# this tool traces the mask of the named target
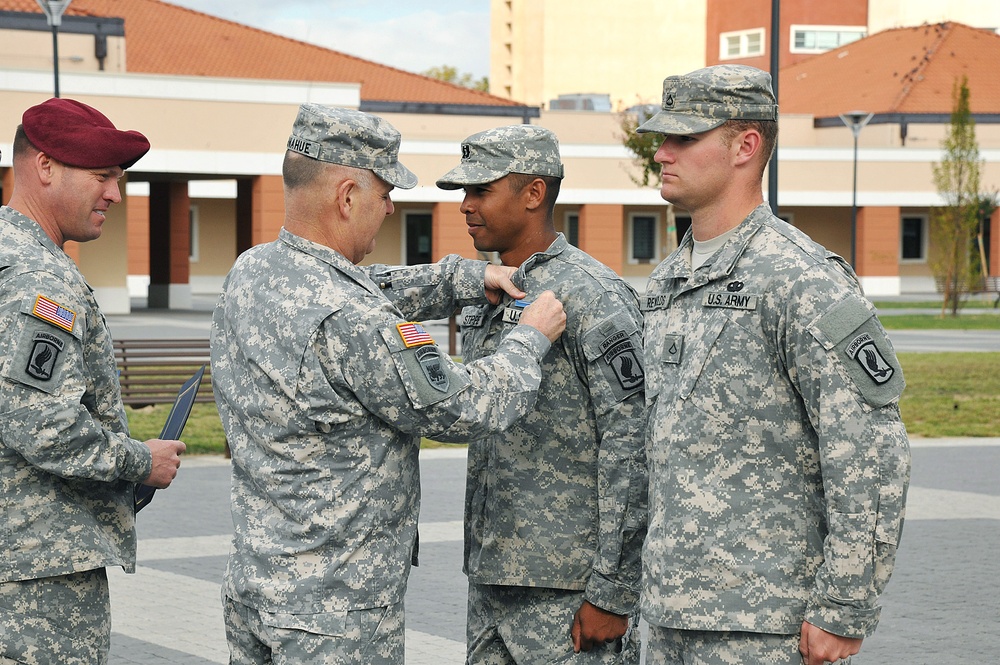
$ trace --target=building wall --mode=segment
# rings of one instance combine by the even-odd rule
[[[869,28],[872,33],[891,28],[920,25],[924,23],[936,23],[946,21],[954,21],[976,27],[995,29],[1000,28],[1000,4],[992,0],[868,0]]]
[[[708,65],[733,62],[770,70],[771,13],[773,0],[708,0],[706,23],[706,44],[705,61]],[[815,2],[811,0],[782,0],[779,11],[780,25],[780,53],[779,66],[784,67],[808,58],[809,54],[793,53],[791,47],[791,26],[851,26],[863,28],[867,25],[867,0],[843,0],[839,2]],[[720,53],[720,38],[721,34],[763,28],[763,51],[759,56],[730,58]]]
[[[129,173],[130,188],[147,180],[240,179],[250,184],[250,220],[252,243],[274,240],[284,218],[280,168],[285,144],[299,102],[310,99],[347,106],[356,87],[187,79],[109,74],[75,74],[64,79],[65,96],[81,99],[104,111],[119,127],[140,129],[150,137],[154,148]],[[560,212],[575,211],[581,216],[581,246],[635,283],[643,282],[653,265],[629,262],[629,216],[637,212],[657,215],[657,259],[662,259],[676,244],[670,207],[660,199],[657,187],[638,188],[629,177],[637,171],[630,155],[622,146],[615,113],[545,111],[532,122],[550,128],[558,135],[567,172],[559,199]],[[432,248],[435,259],[451,252],[476,257],[460,211],[461,192],[439,190],[433,182],[459,162],[461,140],[476,131],[518,122],[517,118],[477,115],[388,114],[386,118],[402,131],[401,160],[418,175],[421,185],[411,190],[395,190],[392,195],[397,211],[385,222],[370,260],[394,264],[404,261],[402,216],[406,210],[430,210],[434,218]],[[781,116],[779,206],[792,215],[794,223],[835,252],[848,256],[853,157],[851,133],[844,127],[815,128],[811,116]],[[883,258],[898,252],[899,209],[925,211],[941,202],[932,182],[931,164],[940,159],[944,126],[912,125],[905,146],[895,125],[869,125],[859,137],[857,206],[867,222],[879,213],[880,224],[868,233]],[[238,200],[222,197],[192,197],[199,210],[199,260],[191,265],[191,289],[195,292],[221,280],[235,256]],[[126,275],[136,275],[135,255],[148,256],[148,240],[117,230],[112,216],[105,238],[69,251],[78,253],[86,276],[108,293],[126,293]],[[2,140],[11,136],[24,108],[45,99],[49,76],[36,72],[30,86],[0,78],[0,145],[5,197],[9,186],[10,145]],[[1000,189],[1000,126],[980,124],[976,130],[985,163],[983,189]],[[148,205],[130,196],[120,210],[130,207],[129,224],[148,229]],[[926,266],[897,264],[893,276],[890,262],[872,277],[920,277]],[[999,229],[992,236],[991,250],[996,257]],[[873,262],[859,269],[876,269]],[[896,209],[895,218],[883,211]]]
[[[673,0],[669,2],[649,2],[642,0],[622,0],[615,2],[560,0],[491,0],[491,57],[490,80],[492,93],[528,104],[549,107],[549,102],[562,94],[596,93],[609,95],[613,110],[659,100],[663,78],[669,74],[689,71],[703,65],[705,0]]]
[[[0,29],[0,70],[35,70],[52,71],[52,58],[53,54],[52,33],[47,31],[29,31]],[[101,64],[95,56],[95,37],[91,35],[58,32],[59,66],[60,73],[87,72],[99,71]],[[104,72],[125,72],[125,37],[107,37],[107,56],[104,60]]]

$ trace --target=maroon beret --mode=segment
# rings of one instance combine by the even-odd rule
[[[138,131],[119,131],[108,118],[94,108],[74,100],[62,98],[52,98],[25,111],[22,117],[22,125],[26,136],[37,149],[63,163],[77,168],[105,168],[119,165],[123,170],[130,167],[150,149],[149,141]]]

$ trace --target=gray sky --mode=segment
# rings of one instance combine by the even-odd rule
[[[408,71],[421,72],[435,66],[446,65],[456,67],[460,73],[469,72],[477,78],[489,75],[489,0],[165,0],[171,3],[303,41],[309,42]]]

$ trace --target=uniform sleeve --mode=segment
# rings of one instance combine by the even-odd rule
[[[880,615],[879,598],[891,575],[902,528],[910,469],[910,455],[906,430],[899,416],[898,399],[905,385],[900,366],[893,349],[870,303],[855,289],[808,276],[800,282],[788,313],[789,329],[789,369],[801,395],[811,423],[816,432],[827,519],[823,548],[824,560],[818,570],[805,620],[829,632],[848,637],[862,638],[873,633]]]
[[[591,401],[596,416],[599,441],[598,466],[598,541],[593,570],[585,591],[585,598],[594,605],[617,614],[633,613],[637,604],[641,570],[641,551],[647,524],[647,475],[644,444],[645,421],[644,378],[642,344],[642,322],[636,298],[604,293],[587,311],[582,346]]]
[[[387,301],[381,311],[373,312],[357,308],[344,308],[338,317],[327,321],[317,351],[331,383],[350,391],[367,410],[400,431],[445,442],[464,442],[505,430],[534,406],[541,379],[540,363],[551,344],[540,331],[528,326],[519,326],[501,345],[496,354],[465,365],[457,363],[438,347],[420,326],[399,319]]]
[[[86,328],[86,305],[75,299],[70,289],[50,280],[40,287],[33,283],[7,285],[23,295],[19,300],[7,303],[2,310],[0,344],[4,347],[0,381],[0,439],[5,447],[14,450],[34,466],[58,476],[107,482],[119,479],[136,482],[148,478],[152,465],[151,454],[145,444],[127,437],[127,424],[122,422],[118,431],[105,426],[90,409],[97,406],[87,404],[92,398],[87,389],[91,374],[84,365],[84,332]],[[71,327],[56,317],[54,324],[35,315],[39,295],[76,316]]]
[[[458,255],[448,255],[436,263],[416,266],[397,266],[375,265],[368,267],[369,276],[382,290],[384,295],[406,316],[415,320],[439,319],[449,317],[460,307],[488,302],[485,297],[484,282],[486,261],[466,259]]]

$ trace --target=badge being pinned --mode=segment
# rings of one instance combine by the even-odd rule
[[[42,295],[38,295],[31,313],[37,317],[69,332],[72,332],[75,324],[76,313],[60,305],[54,301]]]
[[[426,330],[420,323],[412,322],[395,324],[405,347],[408,348],[435,343]]]

